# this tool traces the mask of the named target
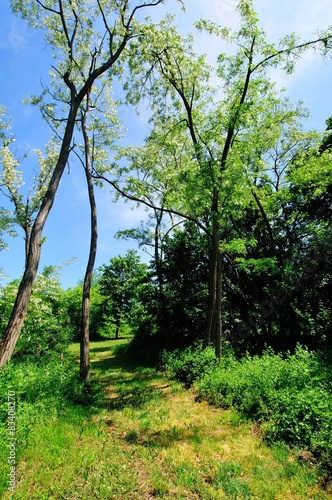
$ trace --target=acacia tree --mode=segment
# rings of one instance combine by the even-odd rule
[[[325,55],[330,48],[332,38],[330,32],[321,33],[312,41],[300,42],[295,35],[286,36],[278,45],[267,43],[264,32],[259,28],[256,15],[249,0],[241,0],[238,6],[242,21],[241,29],[233,34],[227,29],[206,21],[198,22],[197,27],[232,44],[235,55],[219,54],[215,77],[221,82],[218,88],[210,89],[209,84],[212,69],[207,66],[203,57],[195,54],[191,37],[185,41],[168,21],[163,21],[159,26],[151,25],[147,28],[146,45],[137,40],[131,53],[131,79],[128,85],[130,102],[138,104],[140,98],[151,102],[153,130],[145,147],[147,152],[151,142],[162,145],[162,151],[173,157],[170,168],[165,170],[154,156],[155,167],[172,188],[168,196],[169,207],[198,222],[211,237],[209,281],[209,301],[205,339],[206,346],[213,338],[217,356],[220,357],[222,329],[222,317],[221,313],[223,265],[227,246],[227,225],[233,213],[248,202],[255,193],[252,189],[253,178],[250,172],[250,164],[257,157],[256,150],[267,151],[279,130],[273,123],[276,91],[269,78],[269,70],[273,67],[278,67],[289,73],[293,71],[298,58],[310,47],[320,47]],[[262,136],[261,131],[270,129],[271,133]],[[237,242],[244,247],[246,242]],[[255,137],[256,143],[250,142]]]
[[[149,227],[120,232],[118,236],[132,237],[138,241],[141,246],[153,246],[153,256],[157,281],[157,290],[158,326],[166,349],[170,345],[169,338],[168,317],[164,287],[163,258],[163,242],[165,237],[178,226],[182,224],[187,220],[191,220],[204,231],[206,230],[204,226],[194,214],[182,213],[173,204],[175,190],[181,198],[181,186],[176,175],[170,173],[176,163],[178,153],[171,144],[165,144],[153,133],[147,141],[146,148],[117,148],[116,160],[127,158],[126,165],[119,168],[116,161],[112,163],[111,167],[106,163],[95,170],[94,177],[113,187],[116,193],[116,198],[121,196],[136,203],[144,205],[150,213]]]
[[[9,199],[13,207],[11,219],[14,224],[20,226],[24,233],[25,247],[25,263],[27,263],[31,233],[35,218],[40,208],[42,200],[45,195],[48,183],[50,179],[53,169],[54,161],[58,154],[58,148],[57,139],[53,138],[50,143],[45,146],[45,154],[39,150],[34,150],[38,157],[39,166],[33,177],[33,184],[28,190],[27,194],[23,194],[24,179],[24,169],[20,162],[15,156],[11,148],[16,139],[10,138],[5,144],[0,153],[0,162],[2,165],[2,170],[0,178],[0,189],[4,196]]]
[[[53,204],[58,187],[72,148],[73,135],[80,107],[88,93],[102,75],[120,72],[119,60],[130,43],[141,30],[140,26],[135,20],[136,13],[143,8],[156,6],[164,0],[138,2],[134,6],[126,0],[118,1],[101,0],[78,3],[67,0],[51,0],[44,3],[40,0],[12,0],[11,4],[14,12],[23,17],[32,27],[40,27],[45,30],[45,40],[57,62],[53,69],[52,77],[55,86],[61,87],[64,97],[60,102],[61,108],[65,107],[64,127],[59,154],[55,163],[51,178],[43,198],[31,231],[27,259],[24,272],[12,313],[0,345],[0,366],[4,365],[10,358],[14,349],[24,322],[40,258],[42,231]],[[46,102],[41,98],[34,101],[40,105],[44,115],[53,117],[57,110],[58,98],[54,94],[54,99]]]
[[[87,186],[90,209],[90,243],[88,259],[83,283],[82,298],[82,310],[80,344],[80,371],[82,380],[87,383],[90,379],[89,327],[90,307],[90,296],[93,277],[93,273],[97,249],[98,232],[97,209],[94,186],[93,171],[99,168],[104,162],[108,160],[108,151],[113,145],[114,140],[118,138],[119,123],[117,119],[113,103],[109,95],[107,81],[104,81],[101,86],[102,92],[93,93],[89,92],[86,97],[84,104],[81,108],[81,114],[80,127],[83,139],[83,143],[76,152],[84,168]],[[100,102],[103,98],[104,102],[102,108]]]

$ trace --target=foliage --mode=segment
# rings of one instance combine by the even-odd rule
[[[320,482],[319,471],[314,467],[294,460],[294,454],[285,446],[267,446],[253,431],[252,426],[241,422],[236,411],[217,411],[206,404],[197,401],[175,381],[171,382],[161,373],[114,355],[114,347],[126,347],[126,340],[90,343],[94,376],[107,386],[108,410],[98,392],[83,405],[73,403],[67,396],[76,391],[70,382],[71,370],[65,362],[62,372],[55,362],[30,365],[12,360],[1,375],[6,377],[3,387],[0,379],[1,400],[6,401],[8,384],[13,383],[11,390],[27,388],[35,393],[30,404],[24,401],[25,395],[19,398],[17,409],[17,438],[17,478],[15,496],[23,500],[34,498],[92,498],[99,500],[124,498],[134,500],[150,496],[177,499],[195,498],[218,499],[222,496],[229,498],[282,498],[286,500],[316,498],[321,500],[331,498]],[[0,450],[0,497],[9,498],[8,486],[8,449],[4,445]],[[79,344],[73,344],[69,349],[77,361],[79,357]],[[6,427],[0,424],[0,434],[5,444],[7,438]],[[59,381],[61,377],[63,390],[59,390]],[[67,360],[72,367],[74,358]],[[51,390],[52,383],[54,388],[53,398]]]
[[[27,318],[19,340],[15,354],[15,358],[29,358],[38,360],[41,357],[50,357],[55,353],[59,356],[63,354],[69,343],[72,337],[72,331],[70,327],[70,320],[64,299],[65,295],[61,288],[57,269],[51,266],[47,268],[37,277],[34,288],[34,292],[29,305]],[[1,290],[0,301],[0,309],[1,327],[5,328],[13,304],[17,293],[18,281],[13,281]]]
[[[167,371],[178,380],[185,383],[189,387],[196,381],[205,375],[213,373],[217,367],[218,363],[212,348],[203,349],[201,343],[196,343],[191,346],[183,350],[163,351],[161,361],[162,364]]]
[[[147,347],[153,344],[155,348],[160,350],[164,348],[171,349],[188,346],[198,339],[202,339],[204,328],[204,313],[207,306],[207,283],[209,243],[199,229],[193,223],[186,221],[183,225],[172,228],[162,234],[161,228],[157,227],[159,238],[157,250],[150,261],[149,272],[150,285],[146,289],[146,293],[141,297],[144,302],[144,310],[141,315],[137,316],[133,330],[136,346]],[[142,244],[146,244],[148,234],[146,230]]]
[[[106,326],[113,323],[116,328],[116,338],[119,333],[120,326],[125,323],[129,325],[135,325],[136,319],[142,315],[144,307],[143,302],[146,291],[149,286],[149,282],[147,270],[147,265],[140,262],[140,258],[135,251],[129,250],[125,256],[114,257],[110,259],[110,264],[104,265],[100,268],[99,290],[103,298],[100,305],[100,311],[102,315],[102,323]]]
[[[330,360],[302,348],[298,347],[295,353],[283,356],[274,354],[271,350],[266,352],[261,356],[248,357],[238,360],[230,355],[223,360],[222,366],[210,373],[205,374],[197,383],[197,388],[201,397],[223,408],[236,408],[245,416],[262,424],[266,439],[271,442],[280,441],[285,441],[290,444],[313,452],[327,466],[331,465],[332,449],[331,435],[332,431],[332,402],[330,390],[331,381],[330,368]]]
[[[7,209],[0,207],[0,251],[6,249],[7,251],[8,247],[8,246],[6,242],[6,236],[8,235],[13,236],[17,236],[17,234],[14,228],[15,222],[12,215],[11,211]]]
[[[0,149],[0,163],[1,167],[0,176],[0,190],[10,201],[12,206],[10,211],[0,211],[0,234],[4,230],[12,236],[17,234],[14,232],[15,225],[23,229],[25,240],[25,244],[26,258],[28,253],[29,240],[35,218],[39,210],[53,171],[54,164],[59,152],[59,144],[56,137],[52,138],[42,151],[35,149],[34,152],[38,160],[38,167],[33,170],[32,182],[26,190],[24,176],[28,168],[24,168],[23,160],[28,158],[27,154],[24,155],[22,160],[18,159],[14,151],[15,138],[9,132],[10,128],[9,123],[5,128],[6,130],[5,137],[2,138],[2,145]],[[31,177],[30,171],[28,176]]]
[[[0,408],[1,428],[7,419],[8,407],[6,403],[8,399],[8,391],[11,390],[15,393],[17,438],[17,442],[22,448],[26,444],[29,434],[34,427],[44,421],[53,421],[72,406],[79,406],[86,407],[90,415],[104,404],[104,392],[98,381],[86,386],[79,382],[78,370],[74,363],[72,358],[67,355],[63,361],[54,353],[50,358],[40,358],[39,362],[35,360],[13,360],[6,367],[1,369],[0,386],[0,396],[2,402]]]
[[[162,245],[163,253],[163,259],[161,266],[163,277],[163,286],[166,314],[163,320],[167,323],[169,348],[185,347],[198,340],[202,340],[205,327],[205,313],[207,309],[208,289],[208,266],[210,247],[210,240],[192,223],[187,221],[181,229],[177,228],[165,238]]]
[[[64,313],[67,318],[67,323],[71,333],[71,339],[74,341],[79,341],[81,332],[80,332],[82,313],[82,293],[83,287],[80,283],[75,287],[68,288],[67,290],[63,291],[61,300]],[[103,332],[103,323],[100,310],[103,298],[100,293],[98,283],[98,276],[95,275],[90,292],[91,296],[91,303],[89,320],[90,330],[90,336],[91,340],[96,340],[102,338]]]

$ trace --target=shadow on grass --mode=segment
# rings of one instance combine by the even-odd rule
[[[118,370],[124,372],[137,372],[152,371],[156,377],[156,371],[153,366],[136,362],[129,358],[123,355],[119,356],[109,355],[111,356],[96,360],[91,359],[91,368],[99,372],[104,372],[110,370]]]
[[[204,437],[202,430],[199,426],[191,425],[177,425],[155,432],[144,432],[146,431],[139,432],[131,430],[123,438],[129,443],[150,448],[169,448],[176,442],[184,442],[196,444],[199,444],[203,441]]]
[[[116,346],[91,346],[91,368],[100,382],[104,386],[106,393],[106,402],[108,410],[121,409],[125,407],[131,407],[138,408],[151,401],[163,397],[162,389],[164,389],[172,384],[165,385],[165,381],[151,364],[144,363],[136,361],[125,353],[126,342],[117,345],[123,348],[117,353]]]

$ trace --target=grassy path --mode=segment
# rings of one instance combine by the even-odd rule
[[[305,464],[299,464],[294,455],[285,448],[268,448],[262,441],[255,427],[241,421],[235,412],[216,409],[196,400],[193,392],[184,390],[181,386],[152,369],[138,366],[114,355],[114,348],[125,341],[91,343],[92,376],[102,381],[107,394],[107,407],[88,418],[85,409],[70,408],[62,416],[36,426],[36,430],[31,432],[29,443],[19,466],[15,499],[101,499],[131,500],[142,499],[206,500],[223,499],[326,499],[332,496],[318,487],[315,471]],[[72,352],[78,356],[78,347],[73,345]],[[12,498],[6,494],[3,498]]]

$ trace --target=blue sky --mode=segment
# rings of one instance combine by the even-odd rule
[[[12,118],[12,130],[16,138],[18,152],[31,151],[36,148],[43,149],[51,134],[47,126],[42,121],[38,111],[22,103],[23,99],[40,92],[42,78],[46,79],[51,62],[40,33],[28,27],[11,13],[9,1],[1,0],[0,23],[0,103],[10,109],[8,113]],[[82,168],[73,161],[69,172],[64,174],[54,206],[45,227],[46,242],[43,246],[40,270],[46,265],[59,265],[75,256],[77,260],[62,270],[61,277],[63,287],[75,286],[84,275],[89,243],[89,217],[88,200]],[[332,11],[330,0],[280,0],[273,2],[254,0],[254,6],[259,16],[261,24],[270,39],[275,40],[293,31],[308,39],[315,31],[332,26]],[[295,74],[286,79],[276,72],[273,76],[293,100],[302,99],[312,114],[307,126],[323,131],[325,127],[325,121],[332,113],[331,85],[332,60],[323,60],[312,52],[308,52],[299,63]],[[146,215],[143,208],[132,210],[130,203],[113,203],[109,188],[97,191],[99,226],[99,241],[96,267],[108,262],[111,257],[125,252],[129,248],[135,248],[135,243],[113,239],[118,230],[136,227]],[[183,31],[190,31],[193,22],[203,16],[229,26],[236,26],[235,0],[187,0],[187,11],[184,15],[176,6],[175,0],[170,0],[159,9],[160,15],[171,10],[176,13],[176,22]],[[24,242],[21,234],[18,238],[7,238],[9,250],[0,252],[0,266],[11,279],[20,277],[23,271],[24,255]],[[128,129],[125,141],[137,144],[143,140],[146,131],[144,119],[136,117],[133,111],[128,110],[120,117],[126,120]],[[196,49],[208,53],[210,62],[223,49],[206,37],[199,36]],[[27,186],[33,169],[37,163],[36,158],[32,153],[30,159],[23,163]],[[0,207],[6,204],[0,192]]]

